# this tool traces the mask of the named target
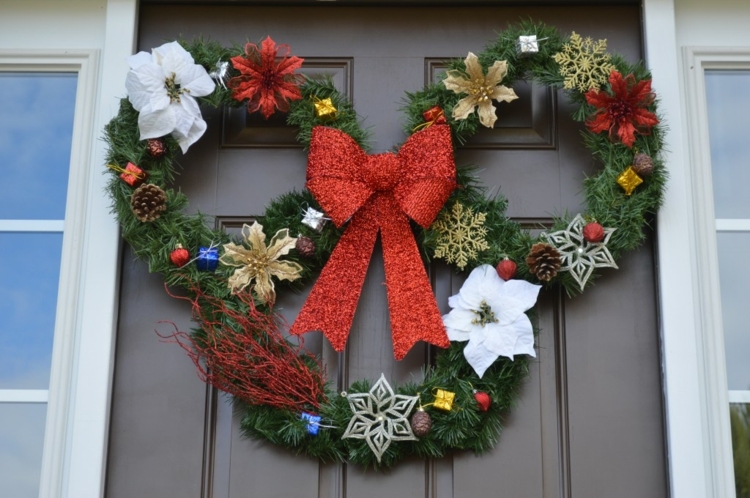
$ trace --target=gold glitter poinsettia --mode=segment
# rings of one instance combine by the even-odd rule
[[[243,238],[249,248],[231,243],[224,245],[224,252],[219,261],[228,266],[238,267],[227,283],[234,294],[243,290],[255,280],[254,292],[259,300],[265,303],[275,301],[274,283],[270,277],[274,276],[281,280],[294,280],[300,277],[303,268],[297,263],[286,261],[279,261],[280,257],[287,255],[290,250],[295,247],[296,238],[290,237],[288,229],[279,230],[271,240],[269,246],[266,246],[266,236],[263,231],[263,226],[254,221],[252,226],[245,224],[242,229]]]
[[[469,94],[460,100],[453,110],[453,118],[459,120],[465,119],[474,111],[475,107],[479,108],[478,112],[481,124],[489,128],[493,127],[497,118],[492,100],[500,102],[510,102],[518,98],[513,89],[500,84],[507,72],[507,61],[495,61],[485,75],[476,55],[470,52],[465,60],[466,74],[456,70],[448,71],[447,77],[442,81],[446,88],[460,94]]]

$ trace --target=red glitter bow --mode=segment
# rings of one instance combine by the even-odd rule
[[[315,330],[322,331],[337,352],[344,349],[374,246],[379,230],[381,235],[395,358],[401,360],[415,343],[421,340],[446,348],[449,342],[431,287],[409,224],[409,217],[425,228],[431,224],[455,187],[455,168],[450,131],[448,125],[435,125],[411,136],[397,154],[388,153],[368,155],[346,134],[333,128],[315,127],[312,132],[307,172],[307,187],[338,228],[351,218],[351,222],[335,248],[290,331],[296,335]]]

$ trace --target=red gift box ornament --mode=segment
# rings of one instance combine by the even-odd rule
[[[343,351],[345,346],[378,232],[381,236],[395,359],[401,360],[416,342],[422,340],[441,347],[448,347],[449,341],[409,223],[409,218],[425,228],[431,224],[456,186],[456,174],[449,126],[439,125],[430,127],[411,136],[397,154],[389,153],[367,155],[350,136],[339,130],[320,126],[313,128],[310,143],[306,186],[338,228],[349,220],[349,225],[335,248],[290,331],[294,336],[317,330],[322,331],[336,351]]]
[[[432,124],[445,124],[446,120],[444,112],[442,108],[438,106],[434,106],[423,113],[423,116],[426,122],[430,122]]]
[[[438,106],[435,106],[422,113],[425,122],[417,126],[413,130],[414,132],[428,128],[433,125],[438,124],[446,124],[446,120],[444,112],[442,108]]]
[[[118,176],[126,183],[132,187],[135,188],[139,187],[147,179],[149,175],[136,165],[130,162],[128,162],[125,168],[115,165],[108,165],[109,168],[121,174]]]

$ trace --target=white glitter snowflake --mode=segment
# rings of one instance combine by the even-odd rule
[[[392,441],[407,440],[417,440],[413,433],[407,418],[418,400],[417,396],[396,395],[382,373],[380,378],[368,393],[355,393],[347,396],[353,415],[342,438],[365,439],[379,462]]]
[[[582,292],[595,267],[596,268],[611,267],[616,269],[618,268],[606,245],[616,228],[605,228],[603,241],[595,243],[589,242],[584,239],[582,232],[586,223],[581,214],[577,214],[566,229],[547,234],[543,234],[547,239],[561,254],[563,265],[559,271],[568,271],[572,274]]]

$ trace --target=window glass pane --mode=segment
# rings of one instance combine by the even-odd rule
[[[750,405],[746,404],[732,404],[730,407],[730,414],[732,438],[734,454],[735,485],[737,498],[750,498]]]
[[[62,233],[0,233],[0,246],[7,253],[0,268],[0,314],[3,318],[0,328],[0,389],[48,389],[62,245]]]
[[[37,498],[39,493],[39,485],[44,437],[46,410],[47,404],[5,403],[0,403],[0,487],[3,497],[22,498]]]
[[[727,366],[728,389],[733,390],[750,390],[750,323],[747,318],[748,297],[747,286],[750,281],[750,259],[747,255],[750,247],[750,233],[718,233],[717,237],[720,277],[722,310]]]
[[[0,219],[63,219],[64,215],[69,167],[77,80],[77,73],[0,73],[0,162],[2,166],[3,180],[0,184]]]
[[[750,183],[750,160],[747,151],[747,120],[750,113],[750,70],[712,70],[705,73],[706,92],[715,207],[716,218],[750,218],[750,198],[745,190]]]

